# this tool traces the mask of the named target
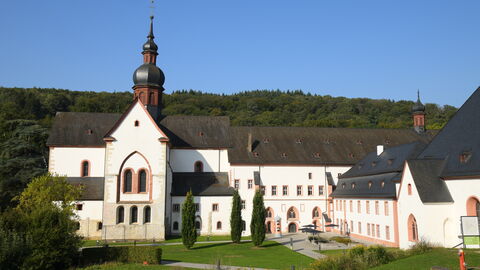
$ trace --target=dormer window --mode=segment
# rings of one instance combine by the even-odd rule
[[[382,181],[381,184],[381,188],[384,188],[385,184],[385,181]]]
[[[363,143],[363,141],[361,140],[357,140],[356,143],[358,145],[362,145]]]
[[[198,131],[198,136],[202,137],[203,135],[204,137],[204,132],[200,131],[199,133]]]
[[[264,138],[263,141],[264,144],[268,144],[269,142],[269,138]]]
[[[349,158],[354,158],[356,156],[352,153],[350,153],[349,156]]]
[[[345,189],[346,185],[345,183],[342,183],[342,189]]]
[[[466,152],[462,152],[459,157],[460,162],[463,163],[467,163],[471,157],[471,152],[464,151]]]
[[[371,164],[372,167],[375,167],[377,164],[376,160],[375,162],[374,160]]]
[[[387,145],[391,143],[390,139],[386,138],[388,139],[385,139],[384,143]]]
[[[297,138],[295,142],[297,143],[295,144],[302,144],[303,140],[301,138]]]
[[[369,180],[368,185],[369,190],[371,188],[373,184],[372,181],[370,181]]]
[[[354,183],[352,183],[351,186],[352,189],[355,189],[356,184]]]
[[[259,153],[258,152],[254,152],[252,153],[254,157],[259,157]]]
[[[93,130],[92,129],[88,129],[84,132],[88,135],[92,135],[93,134]]]
[[[286,158],[287,156],[287,154],[285,152],[281,154],[282,159],[283,158]]]
[[[324,144],[330,144],[331,143],[330,139],[325,139],[324,142]]]
[[[357,169],[361,169],[363,166],[363,165],[361,162],[360,165],[359,163],[357,167],[359,168]]]
[[[320,158],[320,153],[319,152],[315,152],[314,154],[313,152],[313,157],[316,158]]]

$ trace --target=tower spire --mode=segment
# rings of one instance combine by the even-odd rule
[[[425,111],[425,107],[420,100],[420,96],[419,89],[417,89],[417,100],[413,106],[412,108],[412,112],[414,125],[414,129],[419,133],[421,133],[425,131],[425,115],[426,115]]]

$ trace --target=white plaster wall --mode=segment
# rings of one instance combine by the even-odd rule
[[[232,197],[226,196],[196,196],[194,199],[194,203],[200,203],[200,211],[196,212],[196,216],[201,220],[201,226],[200,235],[224,235],[230,233],[230,220]],[[180,234],[182,221],[181,208],[184,201],[185,197],[175,196],[172,199],[172,204],[180,204],[180,212],[172,212],[172,220],[170,225],[173,229],[173,222],[179,222],[179,231],[172,231],[173,234]],[[218,211],[212,211],[212,206],[216,202],[219,206]],[[221,230],[217,230],[216,225],[218,221],[222,222],[222,226]],[[249,226],[247,222],[247,231]],[[241,219],[244,219],[243,214]]]
[[[170,149],[170,164],[172,168],[173,172],[194,172],[194,165],[196,161],[201,161],[203,164],[204,172],[223,172],[227,171],[229,167],[228,158],[228,153],[226,149],[209,149],[205,150],[201,149]]]
[[[88,218],[97,220],[101,221],[102,220],[103,210],[103,201],[79,201],[75,204],[81,204],[83,205],[82,210],[76,210],[74,211],[80,220],[84,220]]]
[[[111,239],[142,239],[146,238],[165,239],[165,214],[166,188],[167,146],[165,142],[160,142],[159,139],[164,136],[152,120],[140,103],[136,103],[128,114],[124,117],[123,121],[111,135],[116,140],[106,144],[105,188],[104,213],[104,237]],[[121,195],[120,201],[117,201],[117,185],[120,173],[125,166],[122,166],[124,161],[134,153],[137,153],[145,159],[149,166],[149,169],[152,175],[152,187],[148,193],[148,203],[152,209],[152,220],[150,224],[116,224],[116,210],[119,205],[123,205],[126,207],[125,216],[127,222],[128,216],[127,206],[134,204],[142,205],[146,204],[144,197],[134,197],[128,198]],[[134,122],[139,121],[139,126],[135,127]],[[132,164],[140,165],[132,160]]]
[[[135,175],[132,178],[132,185],[138,181],[138,174],[142,168],[147,169],[149,172],[147,178],[147,193],[126,193],[120,192],[120,201],[149,201],[149,192],[150,186],[149,184],[151,180],[150,175],[150,171],[148,162],[140,154],[136,153],[128,158],[122,167],[132,169]],[[123,191],[123,183],[124,185],[123,174],[124,170],[122,170],[121,181],[120,189]]]
[[[421,201],[410,171],[408,164],[405,164],[404,173],[398,199],[398,212],[399,218],[398,223],[400,248],[408,248],[416,243],[408,241],[408,218],[410,214],[413,214],[416,220],[417,224],[419,239],[424,239],[432,243],[444,246],[451,247],[460,242],[458,240],[455,244],[455,236],[450,235],[444,236],[444,230],[443,225],[445,220],[454,218],[453,207],[452,203],[425,204]],[[408,195],[408,184],[411,184],[412,188],[412,195]]]
[[[333,223],[339,225],[341,220],[348,222],[348,228],[350,232],[365,237],[371,238],[372,242],[378,240],[390,242],[393,244],[395,243],[395,237],[394,202],[390,199],[366,199],[344,198],[333,199],[334,203],[334,215]],[[375,226],[375,237],[372,234],[368,235],[367,223],[374,224]],[[377,237],[376,229],[376,225],[380,225],[380,237]],[[386,226],[389,226],[390,236],[388,240],[386,236]],[[379,204],[379,211],[377,216],[376,212],[375,203],[377,200]],[[369,201],[370,207],[369,215],[366,210],[367,201]],[[388,216],[385,211],[385,202],[388,202]],[[361,232],[358,231],[358,222],[361,222]],[[361,210],[358,214],[358,204],[359,200]],[[345,233],[346,228],[337,227],[338,230],[342,229]],[[341,204],[343,208],[337,208],[337,204]],[[354,223],[352,228],[350,224],[352,220]],[[350,207],[350,201],[352,201],[352,210]]]
[[[50,147],[49,156],[49,172],[70,177],[81,177],[81,167],[82,161],[87,160],[90,162],[90,177],[104,177],[104,166],[105,148],[103,147],[94,148],[78,147]]]

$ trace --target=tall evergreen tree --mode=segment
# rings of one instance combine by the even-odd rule
[[[239,194],[237,190],[235,190],[233,195],[232,202],[232,207],[230,221],[231,232],[231,236],[232,242],[236,243],[240,243],[242,228],[241,206],[241,199]]]
[[[182,241],[185,247],[189,249],[193,246],[197,239],[197,235],[195,225],[195,206],[193,200],[193,196],[191,191],[187,192],[185,200],[182,206]]]
[[[265,208],[263,198],[263,196],[260,191],[257,191],[254,197],[253,202],[252,220],[251,221],[250,228],[252,237],[252,241],[255,246],[260,246],[265,239],[265,232],[266,234],[265,225]]]

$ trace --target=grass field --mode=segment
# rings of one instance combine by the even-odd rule
[[[194,268],[183,268],[167,266],[155,265],[151,265],[131,264],[122,264],[111,263],[107,264],[90,266],[85,268],[82,268],[82,270],[118,270],[138,270],[142,269],[163,270],[174,270],[176,269],[189,270]]]
[[[260,247],[256,247],[250,242],[237,244],[229,243],[196,244],[191,250],[187,250],[183,245],[174,245],[162,246],[162,260],[176,261],[209,264],[215,264],[219,258],[222,265],[226,265],[248,267],[256,267],[274,269],[289,269],[293,264],[298,269],[307,268],[313,260],[306,256],[297,253],[273,241],[267,241]],[[143,265],[127,264],[123,265],[113,264],[98,266],[93,266],[84,269],[144,269]],[[166,269],[166,266],[152,266],[145,267],[151,269]],[[171,267],[168,269],[175,269]]]
[[[197,242],[212,241],[230,241],[231,239],[229,235],[222,235],[220,236],[211,236],[207,238],[207,236],[200,236],[197,238]],[[181,243],[182,241],[181,237],[179,236],[177,237],[172,237],[164,241],[158,241],[154,243]],[[97,246],[97,241],[95,240],[85,240],[82,246],[84,247]],[[118,242],[114,242],[108,241],[109,246],[110,245],[129,245],[133,244],[133,241],[128,241],[124,242],[120,241]],[[151,244],[154,242],[150,241],[138,241],[135,243],[140,244]],[[243,240],[251,240],[251,239],[252,238],[249,236],[245,237],[240,238]]]
[[[388,264],[373,268],[371,269],[378,270],[389,270],[393,269],[406,270],[429,269],[433,266],[439,266],[446,267],[452,270],[459,269],[459,262],[457,252],[457,250],[447,249],[440,249],[434,249],[431,251],[424,254],[418,255],[413,256],[398,260]],[[465,253],[466,261],[470,267],[480,267],[480,250],[467,250]]]

